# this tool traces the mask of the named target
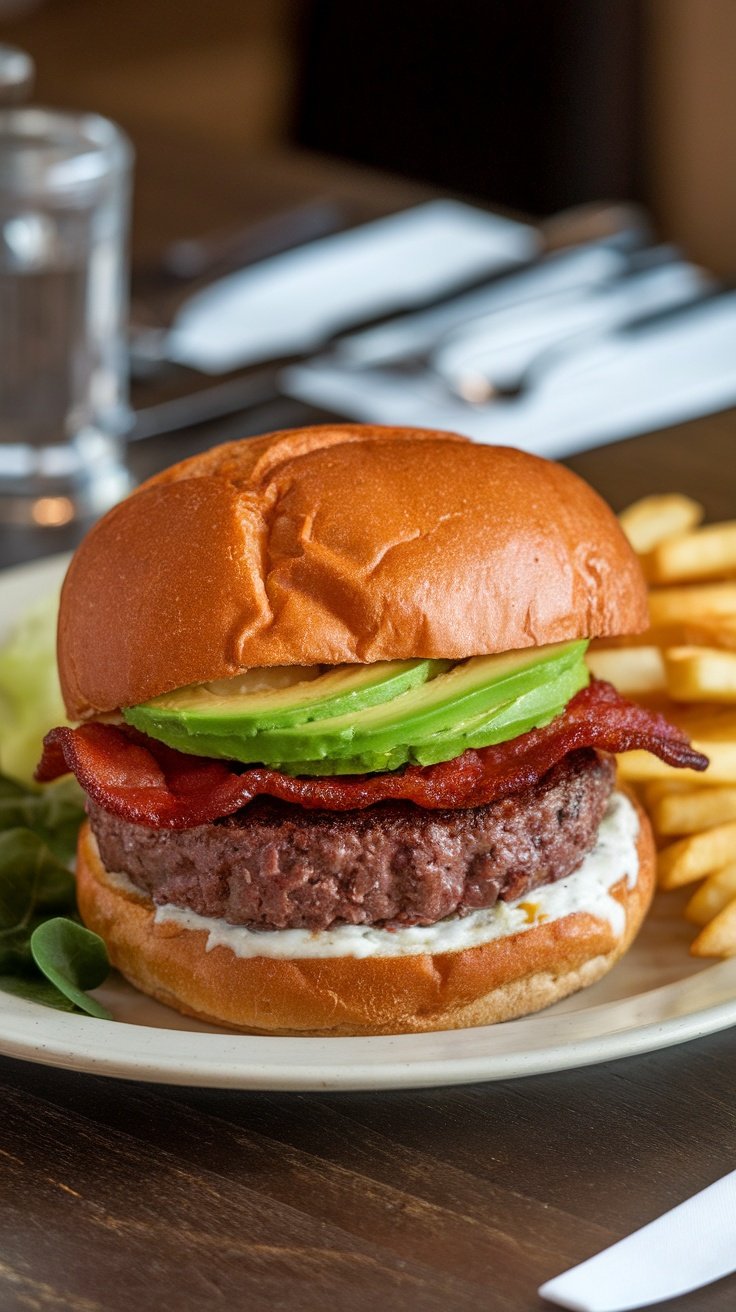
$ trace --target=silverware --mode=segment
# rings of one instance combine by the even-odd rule
[[[323,351],[337,348],[341,342],[358,330],[410,320],[419,310],[450,303],[467,292],[512,280],[520,271],[537,267],[538,257],[473,279],[429,299],[423,307],[414,305],[411,309],[396,311],[347,325],[337,331],[319,349],[270,361],[238,376],[175,398],[139,409],[135,412],[133,424],[126,437],[130,441],[142,440],[222,418],[271,401],[279,395],[279,373],[282,366],[311,359]],[[636,206],[602,205],[578,207],[540,225],[545,247],[556,252],[585,240],[607,242],[624,250],[637,250],[649,232],[644,214]],[[137,332],[138,363],[147,366],[139,371],[148,375],[165,361],[165,340],[168,329],[160,327],[144,327]]]
[[[405,376],[437,371],[436,357],[441,348],[455,336],[463,337],[470,326],[479,327],[486,318],[491,323],[498,314],[512,312],[516,307],[507,294],[511,288],[516,293],[519,306],[538,302],[542,311],[563,303],[573,294],[594,293],[609,286],[613,290],[623,279],[676,260],[679,252],[673,246],[641,247],[639,242],[640,230],[633,226],[592,238],[575,246],[549,249],[532,262],[499,282],[506,296],[495,294],[493,284],[481,290],[490,292],[490,297],[473,295],[454,298],[446,312],[409,315],[404,324],[390,325],[390,334],[370,330],[349,335],[338,342],[335,348],[340,364],[352,368],[380,368],[386,372]],[[624,217],[630,207],[620,207]],[[599,215],[598,207],[588,207]]]
[[[632,1312],[703,1287],[736,1271],[736,1172],[732,1172],[637,1231],[595,1256],[541,1286],[538,1292],[541,1297],[575,1312]]]
[[[129,441],[143,440],[223,418],[272,401],[280,394],[279,383],[280,366],[268,365],[186,395],[140,409],[135,414],[133,426],[127,435]],[[599,341],[605,334],[591,338],[591,333],[580,333],[574,343],[569,339],[544,348],[516,383],[496,387],[493,391],[457,393],[457,398],[474,405],[484,404],[499,399],[517,399],[565,357],[569,356],[571,346],[582,350],[594,340]],[[631,335],[649,330],[653,326],[693,312],[728,292],[728,287],[714,290],[707,289],[700,295],[678,305],[633,318],[615,328],[616,334]]]
[[[608,242],[624,250],[640,248],[649,232],[644,215],[637,206],[609,205],[577,207],[542,223],[539,228],[542,252],[576,246],[587,241]],[[334,349],[344,339],[357,332],[408,320],[419,312],[448,304],[468,293],[490,288],[520,272],[534,268],[540,259],[538,252],[530,259],[519,259],[499,269],[494,259],[494,266],[457,282],[442,292],[433,291],[424,301],[414,301],[410,307],[395,306],[377,315],[361,316],[337,326],[323,342],[306,352],[287,357],[293,362],[302,361],[322,351]],[[146,306],[136,302],[129,337],[131,372],[137,377],[149,377],[168,366],[169,321],[154,320]],[[177,311],[190,295],[211,280],[198,280],[187,291],[187,297],[179,297],[175,307]]]
[[[492,285],[534,265],[538,256],[531,260],[518,260],[492,272],[486,271],[456,283],[445,291],[432,293],[425,301],[415,301],[411,308],[394,309],[375,315],[357,317],[342,324],[320,343],[308,350],[264,362],[268,364],[291,362],[301,362],[327,350],[334,349],[345,338],[360,330],[366,330],[401,321],[421,311],[445,304],[467,293]],[[129,338],[129,349],[132,372],[149,376],[156,366],[164,366],[169,363],[167,354],[169,327],[145,322],[132,322]]]
[[[175,432],[239,413],[274,400],[280,395],[278,379],[280,370],[271,364],[194,392],[138,409],[133,414],[133,423],[126,435],[126,441],[138,441]]]
[[[318,199],[270,216],[241,228],[224,230],[196,238],[174,241],[165,248],[161,258],[161,270],[175,280],[188,282],[218,275],[229,269],[241,268],[343,230],[347,225],[347,216],[344,207],[332,200]]]
[[[529,393],[561,362],[606,338],[646,331],[658,324],[689,313],[723,291],[701,274],[702,282],[694,287],[671,288],[671,299],[664,298],[662,303],[651,309],[632,314],[622,304],[619,315],[612,314],[600,323],[564,333],[554,340],[545,343],[528,359],[515,377],[495,378],[488,369],[469,368],[456,374],[447,374],[438,358],[439,348],[432,352],[426,367],[441,377],[453,397],[476,406],[499,400],[516,400]]]

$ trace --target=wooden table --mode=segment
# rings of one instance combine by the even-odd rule
[[[736,1043],[727,1032],[681,1047],[596,1068],[491,1085],[422,1092],[327,1095],[269,1095],[135,1085],[1,1060],[0,1078],[0,1309],[73,1309],[78,1312],[166,1312],[170,1309],[259,1309],[441,1312],[536,1309],[539,1282],[612,1242],[711,1182],[736,1164]],[[208,160],[206,196],[196,185],[206,161],[168,144],[155,175],[138,177],[144,228],[137,246],[147,256],[166,238],[222,223],[249,209],[331,189],[351,196],[366,214],[394,208],[422,193],[345,167],[298,159],[246,165]],[[703,499],[711,516],[733,515],[736,508],[735,414],[729,413],[577,456],[570,462],[617,506],[653,489],[679,488]],[[216,440],[319,419],[317,411],[280,401],[244,418],[139,445],[131,456],[138,478]],[[37,537],[6,536],[0,540],[1,563],[65,548],[74,534]],[[736,1277],[662,1309],[723,1312],[736,1306]]]

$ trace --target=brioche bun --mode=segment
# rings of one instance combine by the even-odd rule
[[[643,921],[654,890],[655,851],[649,823],[637,805],[640,826],[638,838],[639,876],[633,889],[612,870],[611,892],[626,908],[625,932],[618,938],[608,922],[578,912],[478,947],[448,953],[361,959],[350,957],[295,960],[239,957],[222,945],[206,951],[207,933],[154,921],[155,907],[146,896],[111,879],[101,862],[87,823],[80,834],[77,871],[79,909],[85,924],[104,938],[113,964],[141,991],[190,1016],[248,1033],[331,1036],[406,1033],[484,1025],[537,1011],[600,979],[626,951]]]
[[[220,446],[175,466],[145,484],[105,516],[89,533],[72,560],[62,593],[58,651],[61,686],[70,718],[78,719],[142,702],[178,687],[228,677],[254,666],[331,664],[425,657],[457,659],[580,638],[642,631],[647,625],[646,595],[640,568],[611,510],[581,479],[561,466],[512,449],[475,445],[453,434],[411,429],[337,425],[282,432]]]

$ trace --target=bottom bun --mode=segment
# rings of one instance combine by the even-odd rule
[[[341,1036],[408,1033],[486,1025],[539,1010],[600,979],[628,948],[643,921],[654,891],[655,851],[649,823],[639,808],[639,877],[633,889],[613,872],[610,892],[625,907],[625,930],[618,936],[608,922],[581,911],[475,947],[444,953],[362,958],[336,957],[295,960],[238,956],[222,945],[206,951],[207,933],[168,922],[156,923],[152,900],[111,878],[100,860],[88,823],[80,833],[77,870],[78,903],[84,924],[104,938],[113,965],[138,989],[183,1013],[214,1024],[253,1034]]]

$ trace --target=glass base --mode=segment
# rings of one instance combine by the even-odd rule
[[[79,521],[95,519],[125,497],[132,488],[133,480],[121,457],[122,445],[118,438],[96,434],[93,441],[88,440],[68,446],[37,447],[0,445],[0,525],[30,528],[56,528]]]

